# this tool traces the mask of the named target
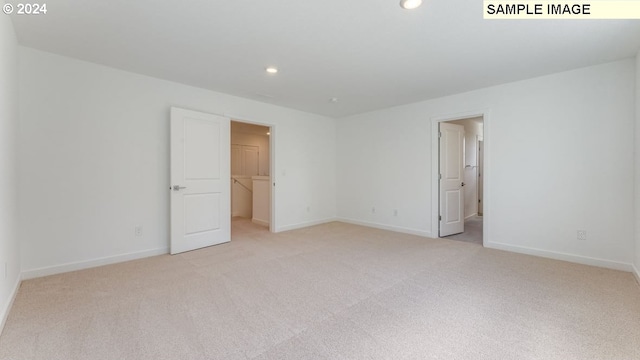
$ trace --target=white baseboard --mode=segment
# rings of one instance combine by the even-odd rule
[[[416,229],[400,227],[391,225],[375,223],[371,222],[357,220],[346,218],[339,217],[335,220],[341,222],[369,227],[385,230],[396,232],[403,233],[425,237],[432,237],[430,232]]]
[[[279,233],[277,232],[281,232],[293,230],[308,227],[323,224],[332,222],[337,221],[337,219],[332,217],[333,218],[329,218],[320,220],[311,221],[300,223],[289,225],[281,226],[276,228],[274,232]]]
[[[632,265],[633,269],[633,273],[635,276],[636,280],[640,286],[640,271],[636,265]]]
[[[470,215],[465,217],[465,220],[469,220],[467,219],[477,216],[477,213],[474,213]]]
[[[156,249],[142,251],[118,255],[76,262],[28,270],[22,272],[22,279],[24,280],[63,273],[73,271],[85,269],[122,262],[144,258],[154,256],[166,254],[168,253],[168,248],[160,248]]]
[[[572,254],[563,253],[537,249],[508,244],[492,242],[491,241],[483,243],[485,247],[530,255],[576,263],[630,272],[634,272],[632,264],[603,259],[589,257]]]
[[[271,224],[267,221],[262,220],[254,218],[252,219],[252,223],[263,226],[269,227],[270,225]]]
[[[5,324],[13,304],[18,292],[22,280],[21,275],[18,275],[15,285],[9,300],[7,304],[2,310],[0,321],[0,335],[1,335],[4,329]]]

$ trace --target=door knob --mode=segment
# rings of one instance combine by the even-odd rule
[[[172,187],[173,191],[178,191],[182,189],[186,189],[186,187],[182,187],[178,185],[175,185]]]
[[[462,181],[461,186],[465,186],[465,183],[463,182]]]

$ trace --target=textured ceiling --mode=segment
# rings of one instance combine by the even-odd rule
[[[22,45],[134,72],[265,102],[334,117],[339,117],[422,100],[634,56],[640,47],[640,21],[610,20],[483,20],[481,0],[427,0],[418,10],[408,11],[400,8],[397,0],[309,0],[305,1],[275,0],[192,0],[174,1],[140,0],[58,0],[48,3],[48,14],[38,16],[11,16]],[[280,71],[276,76],[265,74],[264,67],[275,64]],[[340,99],[335,103],[329,102],[332,97]]]

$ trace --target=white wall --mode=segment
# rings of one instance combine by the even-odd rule
[[[27,48],[20,48],[21,129],[20,204],[19,228],[22,241],[22,267],[27,278],[90,265],[164,252],[168,243],[168,108],[178,106],[273,125],[276,154],[274,180],[277,184],[275,229],[279,231],[316,223],[338,216],[344,220],[425,235],[435,234],[431,221],[431,118],[489,109],[487,156],[491,164],[491,190],[488,246],[620,268],[635,261],[640,264],[640,237],[633,238],[633,169],[627,165],[633,161],[635,107],[636,65],[632,59],[566,72],[336,120],[108,68]],[[2,88],[2,112],[9,114],[16,97],[10,91],[12,58],[13,34],[3,30]],[[10,240],[7,252],[11,282],[18,280],[17,242]],[[11,169],[16,168],[8,135],[1,166],[9,175],[1,180],[11,182]],[[2,134],[15,132],[15,122],[3,115]],[[576,229],[588,230],[587,242],[576,241]],[[134,238],[133,227],[138,223],[144,226],[144,237]],[[14,206],[3,200],[3,209]],[[12,234],[11,221],[5,221]]]
[[[636,111],[635,134],[635,273],[638,281],[640,282],[640,50],[636,56],[636,78],[636,86],[635,97]]]
[[[0,333],[4,324],[8,310],[20,280],[20,258],[17,226],[18,202],[17,198],[18,188],[18,170],[17,166],[18,148],[17,138],[18,132],[18,52],[17,41],[10,18],[3,15],[0,18],[0,70]]]
[[[431,119],[488,110],[485,120],[485,197],[485,223],[489,230],[488,246],[628,270],[633,260],[633,197],[633,151],[635,65],[633,59],[590,67],[349,117],[338,121],[338,216],[342,219],[426,235],[438,233],[432,226],[432,175]],[[576,241],[577,229],[588,230],[588,241]],[[392,208],[398,208],[398,217],[392,215]],[[376,206],[376,214],[371,213],[371,206]]]
[[[275,230],[280,231],[335,218],[335,120],[328,118],[117,70],[20,46],[20,72],[21,110],[20,225],[24,276],[30,277],[98,264],[102,261],[110,262],[165,252],[168,246],[169,210],[169,107],[175,106],[228,116],[232,118],[274,125],[275,157],[276,207]],[[143,237],[134,237],[135,224],[143,225]]]
[[[482,118],[478,119],[468,119],[452,121],[450,123],[462,125],[465,131],[464,143],[465,147],[464,172],[464,180],[465,184],[464,191],[464,214],[465,218],[477,215],[478,209],[478,136],[483,137],[482,124]]]

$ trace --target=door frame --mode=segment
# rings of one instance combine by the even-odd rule
[[[439,238],[439,213],[440,209],[439,188],[439,123],[483,116],[484,161],[483,186],[483,246],[486,246],[490,241],[490,218],[491,214],[490,179],[491,174],[490,149],[490,109],[484,109],[439,115],[431,117],[432,169],[431,183],[432,193],[432,202],[431,233],[434,238]]]
[[[225,116],[229,117],[232,121],[249,124],[269,127],[269,164],[270,180],[271,184],[270,189],[270,212],[269,231],[273,233],[277,227],[276,226],[276,192],[275,181],[274,177],[275,171],[275,149],[276,125],[271,123],[261,122],[243,119],[243,118],[227,114]],[[233,239],[233,233],[231,235]]]
[[[481,217],[484,212],[484,198],[483,200],[484,192],[484,133],[482,137],[478,135],[476,138],[478,148],[477,153],[477,158],[476,162],[477,166],[476,177],[477,181],[476,192],[476,200],[478,201],[477,210],[477,215]],[[480,203],[483,207],[481,212]]]

